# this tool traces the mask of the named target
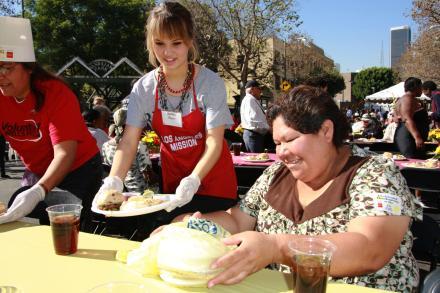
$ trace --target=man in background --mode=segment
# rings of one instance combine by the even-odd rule
[[[108,134],[109,132],[109,123],[112,112],[107,106],[104,98],[99,96],[95,96],[93,99],[93,109],[99,111],[101,115],[99,119],[96,123],[96,127],[101,129]]]
[[[241,104],[240,109],[241,125],[244,130],[243,137],[247,151],[254,153],[260,153],[264,151],[265,135],[269,130],[269,126],[267,122],[265,113],[261,105],[260,100],[262,91],[258,82],[254,80],[250,80],[245,84],[246,94]]]
[[[431,113],[432,111],[431,117],[434,123],[434,128],[440,128],[440,93],[437,89],[437,84],[432,81],[425,81],[422,85],[422,93],[431,98]]]
[[[100,112],[94,109],[90,109],[83,112],[82,115],[86,125],[87,125],[89,131],[95,139],[97,143],[97,145],[101,154],[103,144],[109,140],[110,139],[106,132],[101,129],[97,126],[97,124],[100,118],[101,114]]]

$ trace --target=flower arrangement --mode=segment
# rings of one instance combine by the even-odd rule
[[[438,129],[433,129],[429,131],[428,135],[428,139],[429,139],[436,142],[440,142],[440,129],[436,128]]]
[[[243,135],[244,130],[241,125],[240,123],[236,128],[235,131],[237,134]]]
[[[440,145],[439,145],[434,152],[434,154],[433,158],[436,159],[440,159]]]
[[[440,129],[436,128],[438,129],[433,129],[429,131],[428,135],[428,139],[435,142],[439,143],[439,144],[434,152],[434,154],[433,158],[436,159],[440,159]]]
[[[141,139],[142,142],[146,144],[148,149],[150,153],[158,153],[160,148],[160,139],[157,134],[153,131],[145,131],[143,136]]]

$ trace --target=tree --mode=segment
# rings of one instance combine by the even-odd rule
[[[27,16],[31,19],[35,46],[38,60],[56,70],[74,57],[78,56],[87,62],[97,59],[106,59],[115,62],[123,57],[127,57],[140,67],[146,67],[147,57],[145,46],[144,27],[146,19],[146,12],[150,7],[142,0],[90,0],[86,1],[74,0],[48,0],[42,1],[32,0],[27,3]]]
[[[318,87],[321,82],[323,82],[328,85],[327,86],[327,92],[332,96],[334,96],[346,88],[344,79],[342,75],[338,72],[335,70],[330,70],[332,71],[325,72],[321,72],[315,75],[311,74],[309,77],[304,80],[306,84],[317,85]]]
[[[419,24],[422,29],[425,29],[436,25],[440,25],[440,0],[413,0],[413,5],[411,13],[412,18]]]
[[[192,0],[184,0],[182,2],[192,13],[196,29],[196,39],[199,49],[199,58],[198,63],[207,67],[216,72],[217,72],[220,64],[220,60],[229,58],[232,49],[227,40],[226,34],[217,28],[216,24],[212,20],[214,17],[213,11],[208,5],[195,2]]]
[[[207,13],[213,13],[214,17],[210,19],[212,27],[217,27],[220,31],[224,32],[234,52],[230,58],[225,58],[218,60],[224,74],[230,76],[237,84],[241,89],[241,94],[244,94],[243,86],[250,77],[267,82],[270,78],[270,74],[272,71],[273,62],[267,57],[270,56],[267,44],[267,40],[272,36],[279,34],[285,34],[300,24],[298,15],[295,10],[295,0],[275,0],[271,1],[265,0],[196,0],[200,7],[212,7]],[[206,4],[209,6],[202,6]]]
[[[437,31],[432,30],[423,32],[411,46],[409,50],[402,55],[396,68],[399,73],[399,76],[403,79],[413,76],[417,77],[423,80],[432,80],[440,84],[440,71],[438,70],[440,67],[440,27]]]
[[[19,15],[18,8],[21,4],[21,1],[19,0],[4,0],[0,1],[0,15]]]
[[[354,96],[359,99],[364,99],[366,96],[374,93],[389,87],[395,84],[396,78],[394,73],[391,68],[379,67],[373,67],[362,70],[356,76],[354,80],[352,91]]]
[[[397,67],[396,68],[401,78],[405,79],[410,76],[415,76],[425,80],[433,80],[439,83],[440,81],[440,73],[438,69],[440,66],[440,0],[413,0],[412,16],[415,21],[419,24],[420,30],[419,36],[416,40],[401,58]]]

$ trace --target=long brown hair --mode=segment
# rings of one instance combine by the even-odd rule
[[[40,87],[39,89],[38,82],[54,79],[62,81],[60,78],[51,73],[46,70],[36,62],[24,62],[26,63],[21,63],[24,68],[30,70],[30,89],[35,95],[36,99],[35,112],[39,112],[43,106],[45,101],[45,97],[44,93]]]
[[[194,62],[198,56],[198,50],[196,42],[196,38],[195,27],[191,13],[182,5],[180,3],[165,1],[157,6],[150,12],[145,29],[146,29],[146,42],[149,55],[149,62],[156,67],[159,66],[157,59],[153,51],[153,37],[157,36],[161,37],[166,36],[171,38],[175,37],[183,39],[186,44],[188,45],[192,44],[188,53],[188,62]]]

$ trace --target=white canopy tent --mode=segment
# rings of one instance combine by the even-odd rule
[[[367,101],[375,103],[387,103],[391,102],[395,99],[400,97],[404,95],[405,91],[404,90],[404,82],[400,82],[400,83],[370,95],[365,97],[366,101]],[[422,95],[422,96],[418,98],[421,100],[425,100],[429,101],[431,99],[423,94]]]

